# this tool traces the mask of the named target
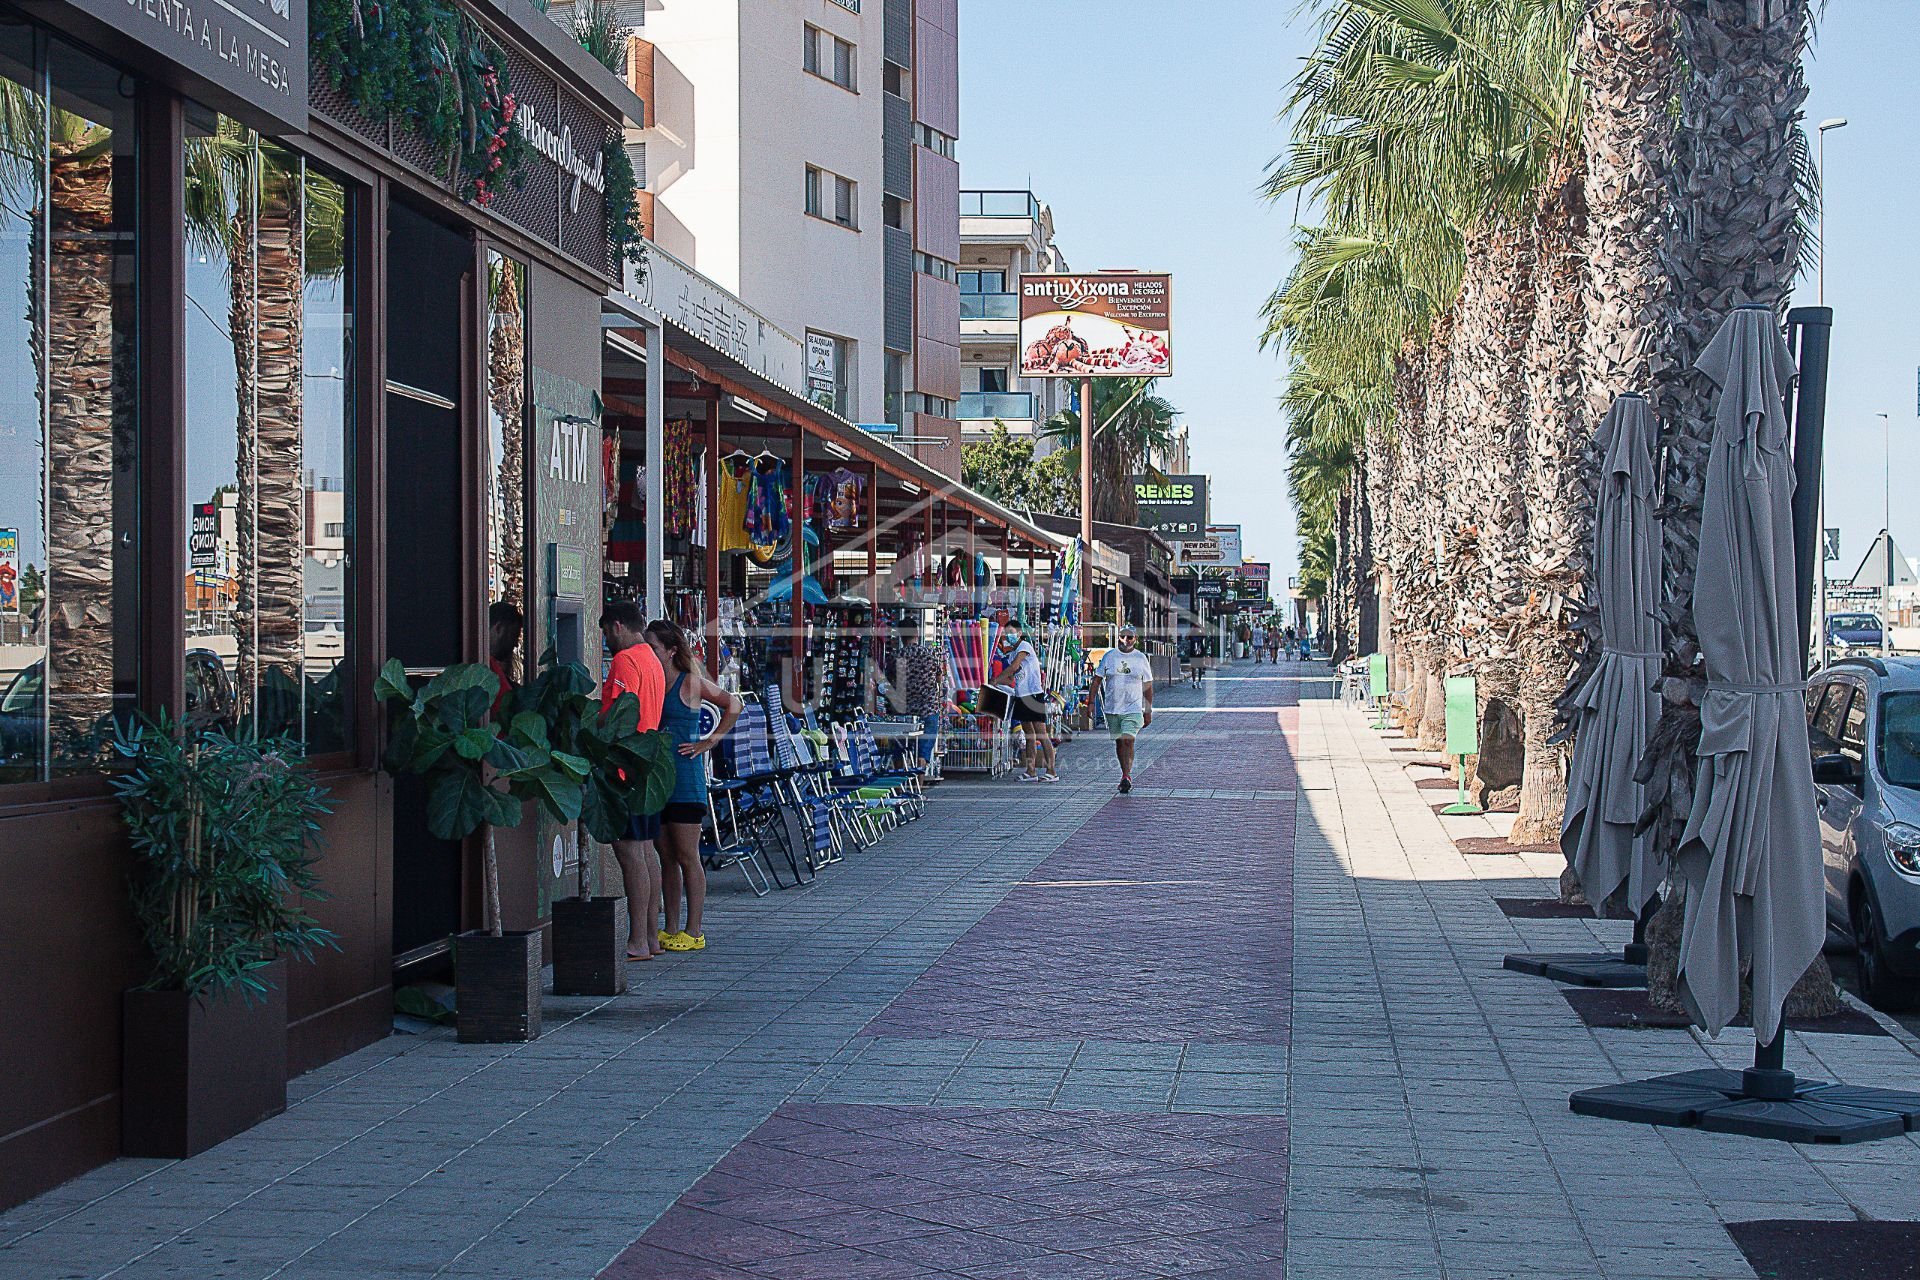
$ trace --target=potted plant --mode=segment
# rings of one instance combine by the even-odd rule
[[[580,850],[576,896],[553,902],[553,982],[556,995],[614,995],[626,990],[629,919],[625,894],[594,896],[588,853],[589,841],[607,844],[624,836],[631,816],[659,812],[666,804],[674,783],[673,744],[659,731],[638,731],[638,701],[625,694],[603,713],[586,669],[578,663],[558,664],[548,654],[538,675],[514,695],[514,723],[530,716],[525,732],[542,726],[550,747],[588,765],[580,782],[581,798],[575,834]]]
[[[285,1109],[287,1072],[285,974],[288,959],[309,959],[316,948],[333,944],[333,935],[308,915],[301,904],[322,899],[312,870],[320,817],[329,812],[326,792],[296,765],[297,749],[286,742],[237,738],[215,729],[186,731],[164,719],[131,726],[116,736],[115,749],[131,763],[114,781],[136,859],[130,882],[133,912],[153,961],[149,979],[123,995],[122,1144],[127,1155],[185,1159]]]
[[[462,933],[455,938],[456,1030],[461,1042],[510,1042],[536,1039],[541,1029],[542,954],[539,931],[504,931],[494,828],[518,826],[527,800],[537,801],[560,823],[578,819],[587,762],[550,746],[538,715],[517,715],[502,725],[489,715],[500,690],[499,678],[484,665],[457,663],[415,688],[398,660],[389,660],[376,682],[376,698],[395,704],[385,762],[389,771],[421,775],[427,782],[427,823],[435,837],[460,842],[479,832],[483,837],[485,929]]]

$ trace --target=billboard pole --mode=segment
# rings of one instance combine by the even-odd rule
[[[1090,614],[1092,577],[1091,564],[1092,523],[1091,508],[1093,430],[1093,378],[1087,377],[1081,380],[1080,519],[1080,536],[1082,544],[1079,591],[1082,602],[1083,640],[1092,636]]]

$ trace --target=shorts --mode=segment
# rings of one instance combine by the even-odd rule
[[[641,842],[655,841],[659,837],[661,818],[657,813],[652,815],[630,815],[628,831],[625,838],[630,841]]]
[[[1044,725],[1047,719],[1047,708],[1043,695],[1020,695],[1011,700],[1011,719],[1014,724],[1039,724]]]
[[[1120,713],[1108,712],[1105,716],[1105,723],[1112,738],[1116,740],[1135,738],[1144,726],[1144,713]]]
[[[707,807],[704,802],[682,801],[670,801],[659,815],[658,821],[663,825],[701,825],[707,818]]]

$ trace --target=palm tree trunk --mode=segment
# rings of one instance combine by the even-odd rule
[[[257,352],[254,495],[256,658],[263,680],[278,672],[292,691],[305,691],[304,617],[306,525],[303,436],[304,414],[304,352],[305,216],[300,161],[286,152],[262,152],[254,262],[257,278],[254,345]],[[268,732],[298,735],[302,729],[302,696],[283,705],[263,698],[262,712],[271,711],[274,721],[262,727]]]
[[[1525,355],[1528,403],[1525,457],[1526,519],[1526,612],[1518,646],[1521,655],[1518,697],[1525,751],[1518,817],[1509,839],[1518,844],[1553,843],[1559,838],[1566,797],[1567,748],[1551,741],[1557,726],[1557,705],[1573,662],[1576,634],[1571,626],[1577,602],[1587,591],[1592,423],[1588,413],[1580,358],[1586,315],[1581,287],[1586,267],[1582,159],[1577,153],[1559,164],[1538,211],[1539,267],[1535,278],[1536,304]]]
[[[98,758],[104,751],[102,725],[112,712],[114,687],[114,361],[112,296],[114,267],[112,157],[86,147],[69,149],[54,143],[48,177],[45,251],[50,261],[51,296],[33,304],[44,325],[36,327],[36,355],[44,373],[48,451],[48,563],[47,601],[50,697],[47,750],[50,763],[72,765]]]
[[[501,451],[493,481],[498,525],[493,534],[498,563],[494,573],[498,598],[521,603],[525,599],[525,563],[524,546],[526,335],[518,271],[511,263],[502,263],[495,275],[488,349],[488,398],[501,433]]]
[[[1675,144],[1675,215],[1678,231],[1664,264],[1674,292],[1674,363],[1656,373],[1665,489],[1663,506],[1667,634],[1663,708],[1645,763],[1657,850],[1671,863],[1691,808],[1703,686],[1694,663],[1699,647],[1692,623],[1693,584],[1712,425],[1713,386],[1692,367],[1731,307],[1744,301],[1784,306],[1806,248],[1807,148],[1799,117],[1807,93],[1802,62],[1812,31],[1810,0],[1676,0],[1679,63],[1686,68]],[[1840,1007],[1825,959],[1817,958],[1786,1001],[1790,1013],[1827,1012]],[[1662,957],[1648,969],[1654,998],[1678,1007],[1671,985],[1651,983],[1672,966]]]
[[[237,647],[236,676],[237,711],[243,721],[257,710],[260,690],[260,554],[258,530],[260,467],[258,373],[259,349],[258,208],[258,148],[244,150],[243,173],[227,232],[230,289],[228,325],[235,367],[236,423],[236,540],[237,576],[233,621]]]

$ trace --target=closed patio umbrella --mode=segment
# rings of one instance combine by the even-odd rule
[[[1655,611],[1660,597],[1661,527],[1654,510],[1653,424],[1648,402],[1634,393],[1616,398],[1599,431],[1603,462],[1596,509],[1592,578],[1601,637],[1601,656],[1572,702],[1574,738],[1561,847],[1597,913],[1637,917],[1658,891],[1661,876],[1648,833],[1636,837],[1633,830],[1644,808],[1644,789],[1633,777],[1659,709],[1657,686],[1661,668],[1660,631]]]
[[[1679,993],[1695,1021],[1715,1036],[1739,1013],[1742,974],[1751,974],[1756,1041],[1764,1046],[1775,1040],[1786,995],[1820,952],[1825,930],[1823,871],[1804,702],[1803,653],[1797,606],[1791,501],[1794,485],[1783,396],[1797,369],[1769,310],[1743,306],[1729,318],[1695,366],[1720,387],[1708,466],[1694,594],[1694,622],[1706,668],[1697,784],[1692,809],[1676,857],[1676,871],[1687,887],[1679,960]]]

